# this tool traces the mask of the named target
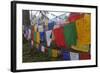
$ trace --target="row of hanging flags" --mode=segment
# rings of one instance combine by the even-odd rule
[[[40,19],[38,22],[38,24],[35,23],[37,22],[35,18],[37,17],[35,15],[33,20],[31,20],[31,28],[26,26],[24,28],[24,36],[26,39],[31,41],[30,44],[31,44],[31,48],[36,47],[33,49],[37,49],[37,51],[40,51],[44,53],[48,53],[49,58],[50,57],[53,57],[58,58],[56,57],[61,56],[63,60],[81,60],[90,59],[91,57],[90,52],[91,38],[91,34],[90,30],[91,31],[90,27],[91,21],[91,15],[88,13],[78,13],[72,12],[74,13],[70,13],[70,15],[64,20],[66,21],[63,21],[58,18],[58,21],[57,18],[53,20],[57,20],[55,21],[49,21],[49,19],[47,18],[44,19],[46,20],[41,20],[44,21],[44,23],[40,23],[39,21],[41,21]]]

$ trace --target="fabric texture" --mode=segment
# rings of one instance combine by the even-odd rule
[[[64,48],[68,47],[67,46],[65,42],[64,33],[63,35],[64,31],[63,28],[57,28],[53,30],[54,38],[55,44],[56,42],[57,47]]]
[[[71,47],[71,45],[76,45],[77,40],[77,36],[76,27],[75,23],[69,23],[69,24],[64,26],[64,35],[67,46],[67,47]]]

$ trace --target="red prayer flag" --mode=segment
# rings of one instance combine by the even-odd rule
[[[34,28],[32,28],[31,35],[31,39],[33,43],[34,41]]]
[[[69,23],[70,22],[74,22],[78,19],[84,16],[83,15],[82,13],[77,13],[73,12],[73,14],[72,12],[68,18]]]
[[[82,60],[92,59],[91,58],[90,53],[80,53],[79,55],[79,59]]]
[[[54,36],[54,41],[57,46],[58,47],[62,48],[66,48],[66,45],[64,37],[64,31],[62,27],[58,28],[57,28],[53,30]]]

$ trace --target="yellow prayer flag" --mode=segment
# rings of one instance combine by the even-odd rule
[[[39,47],[40,41],[40,33],[38,32],[36,32],[36,39],[37,45],[35,46]]]
[[[52,49],[52,57],[58,57],[58,50],[56,49]]]
[[[36,25],[38,24],[35,24],[34,27],[34,32],[38,31],[37,30],[37,26]]]
[[[78,45],[74,46],[75,45],[71,46],[72,49],[83,52],[89,52],[90,48],[89,45],[87,45],[77,44]]]
[[[91,25],[91,15],[89,14],[84,14],[84,17],[77,20],[76,21],[76,28],[77,30],[78,38],[77,42],[81,44],[81,45],[85,45],[88,44],[86,45],[90,44],[91,40],[91,31],[90,27],[91,29],[90,23]]]

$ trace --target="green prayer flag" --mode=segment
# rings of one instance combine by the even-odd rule
[[[51,48],[48,48],[48,56],[51,57],[52,52]]]
[[[66,43],[68,47],[71,47],[71,45],[76,45],[77,39],[77,34],[76,27],[75,23],[70,23],[64,26],[64,35]]]

